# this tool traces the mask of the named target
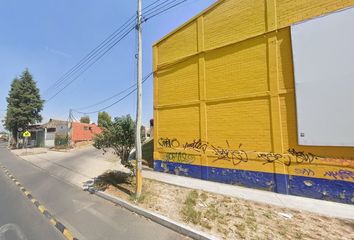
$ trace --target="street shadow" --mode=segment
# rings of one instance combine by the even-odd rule
[[[101,191],[102,191],[106,190],[109,186],[113,186],[125,193],[129,195],[131,195],[133,192],[129,189],[123,186],[122,185],[128,186],[132,184],[132,178],[131,174],[119,171],[113,171],[109,170],[95,178],[94,184],[95,188]]]

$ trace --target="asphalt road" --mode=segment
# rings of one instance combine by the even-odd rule
[[[33,194],[36,199],[47,208],[52,215],[66,226],[75,236],[81,240],[86,239],[93,239],[102,240],[106,239],[163,240],[172,240],[187,239],[187,238],[171,230],[109,202],[89,193],[85,192],[80,188],[53,176],[48,172],[38,168],[31,164],[15,156],[5,148],[0,146],[0,161],[21,183],[25,188]],[[58,235],[58,231],[42,216],[29,200],[25,198],[15,184],[9,181],[0,170],[0,226],[9,223],[15,223],[28,235],[27,239],[61,239]],[[33,237],[35,233],[42,234],[38,237]],[[43,228],[47,229],[47,232],[39,231]],[[41,237],[42,236],[52,236],[50,237]],[[9,195],[13,195],[10,199]]]
[[[62,234],[54,228],[22,193],[19,189],[5,174],[1,169],[0,171],[0,240],[43,240],[54,239],[63,240],[64,238]],[[0,144],[1,148],[4,144]],[[3,156],[0,152],[0,157]]]

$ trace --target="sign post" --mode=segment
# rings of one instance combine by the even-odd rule
[[[31,137],[31,133],[30,132],[26,130],[23,134],[23,137],[27,138]]]
[[[17,131],[16,142],[16,146],[17,150],[19,147],[19,135],[21,131],[22,133],[23,129],[22,128],[18,128]]]
[[[27,148],[28,138],[31,137],[31,133],[27,130],[21,135],[24,137],[24,147],[26,148],[26,152],[27,152]]]

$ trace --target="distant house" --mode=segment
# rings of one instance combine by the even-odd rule
[[[2,139],[7,140],[8,136],[8,133],[4,132],[0,132],[0,139]]]
[[[93,139],[95,135],[101,133],[102,129],[95,124],[91,124],[76,122],[72,122],[71,131],[71,140],[73,144],[83,141],[89,141]]]
[[[68,129],[68,121],[50,119],[48,123],[41,125],[41,128],[44,129],[44,146],[47,147],[54,147],[55,145],[55,139],[59,137],[63,137],[67,136],[69,132]]]
[[[95,135],[100,133],[101,129],[95,124],[89,124],[77,122],[70,122],[62,120],[50,119],[47,123],[40,125],[36,125],[30,126],[28,130],[32,133],[30,140],[29,145],[33,147],[54,147],[56,144],[56,140],[62,139],[66,137],[70,139],[72,144],[84,141],[91,141]],[[57,141],[57,143],[61,141]]]

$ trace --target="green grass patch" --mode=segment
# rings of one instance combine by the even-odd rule
[[[185,221],[187,222],[191,222],[194,224],[200,224],[201,216],[201,212],[197,211],[195,207],[199,196],[198,192],[195,190],[193,190],[189,192],[182,208],[181,212]]]
[[[148,194],[144,193],[142,194],[138,197],[134,194],[133,193],[130,197],[130,201],[138,203],[142,203],[146,201],[147,199],[147,195]]]

